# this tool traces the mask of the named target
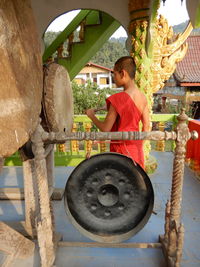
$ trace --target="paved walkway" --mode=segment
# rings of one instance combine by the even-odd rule
[[[57,267],[132,267],[165,267],[165,262],[161,249],[141,249],[107,248],[85,248],[59,247],[57,251],[56,259],[55,263]],[[190,169],[185,167],[185,176],[183,192],[182,221],[185,227],[185,239],[182,263],[181,267],[195,267],[200,266],[200,183]],[[146,226],[135,236],[126,242],[157,242],[159,234],[163,234],[164,230],[164,213],[166,201],[170,196],[170,191],[172,171],[173,153],[154,152],[153,154],[158,160],[158,168],[154,174],[150,176],[154,188],[155,196],[155,201],[154,210],[156,214],[152,214]],[[54,207],[57,231],[63,233],[63,241],[92,242],[78,232],[68,220],[64,210],[64,205],[63,201],[54,201]],[[17,221],[24,220],[24,201],[1,201],[0,206],[0,220],[5,221]],[[5,167],[0,177],[0,187],[23,187],[22,172],[22,167]],[[74,167],[55,167],[56,187],[64,187],[67,179]],[[38,250],[36,250],[35,255],[25,260],[16,260],[11,267],[39,267],[40,265]],[[4,256],[0,252],[0,266]]]

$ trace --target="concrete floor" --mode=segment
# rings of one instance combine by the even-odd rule
[[[57,250],[55,265],[58,267],[113,267],[137,267],[141,266],[148,267],[162,267],[166,266],[161,249],[152,249],[96,248],[87,248],[59,247]],[[185,238],[182,262],[181,267],[195,267],[200,266],[200,187],[200,183],[195,177],[194,173],[187,167],[185,169],[185,176],[183,192],[182,219],[185,229]],[[164,213],[166,201],[170,196],[170,191],[172,171],[173,154],[169,152],[153,152],[152,154],[158,159],[158,167],[155,173],[150,176],[154,188],[155,198],[154,210],[156,214],[152,214],[148,222],[140,232],[126,242],[158,242],[158,236],[164,232]],[[69,222],[64,210],[64,205],[63,201],[54,201],[54,208],[56,223],[56,227],[58,232],[62,233],[64,241],[88,242],[92,242],[76,230],[73,225]],[[0,206],[0,221],[19,221],[24,220],[24,201],[1,201]],[[23,187],[22,172],[22,167],[4,167],[0,177],[0,187]],[[67,179],[74,167],[55,167],[56,187],[64,187]],[[11,266],[14,267],[37,267],[41,265],[37,248],[33,257],[23,260],[15,260]],[[5,255],[0,252],[0,266]]]

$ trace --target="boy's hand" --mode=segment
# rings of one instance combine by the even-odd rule
[[[95,116],[95,112],[93,108],[89,109],[88,108],[85,112],[88,117],[91,118]]]

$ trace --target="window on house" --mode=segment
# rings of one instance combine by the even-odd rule
[[[84,80],[81,78],[75,78],[74,81],[79,85],[80,85],[84,84]]]
[[[109,78],[107,77],[100,77],[100,83],[101,85],[105,85],[109,84]]]

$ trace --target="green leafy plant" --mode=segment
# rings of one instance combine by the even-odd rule
[[[115,91],[109,88],[101,89],[98,87],[96,83],[93,83],[89,81],[85,84],[83,85],[79,85],[75,82],[73,80],[72,84],[72,88],[74,101],[74,114],[85,114],[85,110],[89,108],[94,108],[101,107],[105,105],[105,101],[108,96],[113,94],[117,91]],[[99,111],[99,113],[106,113],[103,111]]]

